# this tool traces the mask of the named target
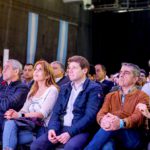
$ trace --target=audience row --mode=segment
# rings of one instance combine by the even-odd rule
[[[120,71],[116,75],[116,80],[111,81],[106,78],[106,68],[101,64],[97,64],[95,67],[95,76],[89,76],[89,71],[90,65],[86,58],[79,56],[73,56],[68,59],[67,73],[65,73],[65,67],[58,61],[51,62],[51,64],[44,60],[40,60],[35,63],[35,65],[29,64],[25,64],[22,76],[22,66],[19,61],[12,59],[8,60],[4,66],[0,83],[0,113],[1,125],[0,123],[2,146],[3,150],[16,149],[18,145],[30,144],[30,150],[43,150],[54,149],[60,146],[65,150],[106,150],[125,149],[141,149],[145,147],[147,143],[145,141],[145,121],[147,116],[149,119],[149,95],[143,87],[150,83],[142,84],[139,82],[141,70],[137,65],[130,63],[122,63]],[[28,129],[19,122],[23,120],[32,120],[35,119],[42,124]]]

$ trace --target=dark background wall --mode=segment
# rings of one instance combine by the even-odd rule
[[[150,54],[150,11],[142,11],[122,13],[112,12],[107,12],[97,13],[93,11],[84,11],[82,5],[78,4],[70,3],[66,4],[62,2],[62,0],[20,0],[0,0],[0,59],[2,59],[3,53],[4,48],[10,48],[10,58],[14,58],[19,60],[24,64],[26,60],[28,21],[28,13],[31,11],[39,14],[39,26],[37,44],[36,60],[43,58],[50,62],[56,59],[57,48],[58,44],[59,24],[59,20],[62,19],[69,22],[68,46],[67,57],[77,54],[84,56],[89,60],[91,64],[102,63],[105,65],[108,71],[108,74],[113,73],[119,70],[121,62],[130,62],[138,64],[142,68],[146,69],[146,71],[149,71],[148,62]]]
[[[114,12],[96,13],[93,14],[92,29],[93,29],[92,35],[93,39],[93,63],[103,63],[106,67],[109,73],[113,73],[119,70],[121,62],[129,62],[137,64],[142,68],[147,69],[145,70],[149,72],[148,61],[150,58],[150,11],[139,11],[139,12],[117,13]]]
[[[62,0],[25,0],[0,0],[0,55],[0,59],[2,59],[3,53],[4,48],[10,48],[10,58],[18,59],[23,63],[27,62],[26,61],[27,40],[28,28],[28,12],[34,12],[39,14],[39,24],[37,44],[37,49],[35,59],[35,61],[39,59],[45,59],[49,61],[49,62],[55,60],[56,58],[58,44],[59,30],[59,20],[61,19],[69,22],[68,49],[68,57],[72,55],[77,52],[77,40],[78,22],[80,6],[75,4],[68,5],[63,3]]]

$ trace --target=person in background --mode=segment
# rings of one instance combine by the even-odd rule
[[[19,111],[22,107],[26,99],[29,89],[27,86],[21,83],[20,77],[22,70],[22,64],[17,60],[13,59],[9,59],[4,65],[3,72],[3,79],[0,83],[0,138],[1,140],[2,129],[4,118],[3,116],[5,112],[9,109],[13,109],[17,111]]]
[[[102,91],[101,87],[96,83],[92,81],[87,77],[89,69],[89,63],[84,57],[80,56],[73,56],[68,59],[68,75],[71,82],[66,83],[62,86],[55,106],[53,110],[52,116],[49,122],[48,129],[49,129],[48,133],[43,135],[36,140],[32,143],[30,149],[33,150],[45,150],[52,149],[62,144],[63,144],[65,150],[82,150],[87,143],[89,139],[91,129],[93,130],[95,129],[96,117],[97,112],[101,107],[103,102]]]
[[[34,83],[29,93],[26,101],[22,109],[18,112],[13,109],[9,109],[9,110],[5,112],[5,117],[7,120],[5,123],[4,127],[3,136],[3,144],[2,142],[3,149],[16,149],[18,143],[19,144],[24,144],[29,143],[33,141],[33,133],[32,131],[22,130],[17,125],[15,121],[16,118],[23,117],[31,118],[34,117],[39,118],[44,121],[44,126],[40,128],[35,132],[37,132],[37,136],[39,136],[44,133],[47,129],[48,122],[55,103],[57,99],[58,93],[58,88],[54,80],[52,69],[48,62],[44,61],[45,60],[41,60],[37,62],[36,63],[34,67],[34,71],[33,75]]]
[[[114,86],[118,86],[119,82],[119,73],[115,73],[113,76],[113,78]]]
[[[30,89],[31,87],[32,86],[34,81],[33,80],[33,74],[34,68],[33,64],[25,64],[24,67],[22,77],[22,82],[26,84]]]
[[[68,82],[69,82],[69,78],[66,76],[65,75],[65,68],[63,64],[61,62],[57,61],[53,61],[52,63],[51,61],[51,65],[54,71],[55,80],[58,85],[60,86]]]
[[[148,82],[150,82],[150,72],[148,72],[147,81]]]
[[[145,119],[142,114],[136,107],[137,104],[140,103],[148,104],[149,100],[149,98],[147,94],[146,94],[142,91],[138,89],[137,90],[136,83],[140,75],[140,69],[137,65],[130,63],[122,63],[122,66],[120,72],[119,79],[119,83],[120,89],[114,92],[112,92],[106,95],[103,106],[102,107],[99,111],[97,115],[97,122],[100,126],[101,127],[92,140],[87,146],[84,150],[115,150],[117,144],[117,147],[120,143],[122,149],[126,148],[127,149],[141,149],[143,146],[142,140],[144,135],[144,127]]]
[[[113,82],[106,79],[106,70],[105,66],[101,64],[97,64],[96,66],[95,64],[95,70],[96,74],[95,79],[96,77],[96,82],[100,84],[101,82],[103,89],[103,91],[104,95],[108,94],[114,85],[114,83]]]
[[[120,88],[119,83],[119,73],[115,73],[112,78],[112,80],[114,83],[114,85],[110,91],[111,92],[118,90]]]
[[[141,90],[145,92],[146,94],[150,96],[150,82],[148,82],[144,84]]]
[[[140,103],[135,107],[140,110],[143,115],[148,119],[147,122],[148,124],[149,122],[150,117],[149,106],[147,106],[147,105],[143,103]],[[146,125],[148,125],[147,138],[146,140],[148,140],[148,143],[147,150],[150,150],[150,144],[149,140],[150,142],[149,136],[150,138],[149,124]]]
[[[146,73],[146,71],[144,69],[140,69],[140,75],[139,79],[137,83],[137,86],[140,88],[138,89],[142,89],[143,85],[147,82]]]

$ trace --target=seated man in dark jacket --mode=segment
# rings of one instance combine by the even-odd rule
[[[103,89],[104,96],[109,93],[112,88],[114,85],[114,83],[113,82],[106,79],[106,70],[105,66],[101,64],[96,64],[98,65],[95,65],[96,78],[96,82],[100,84],[101,84],[101,85]]]
[[[27,86],[21,83],[20,78],[21,73],[22,69],[22,66],[20,62],[16,60],[12,59],[9,59],[5,64],[3,70],[3,81],[0,82],[0,133],[1,135],[1,131],[4,118],[3,117],[4,113],[9,109],[14,109],[17,111],[21,109],[25,101],[29,90]]]
[[[68,65],[69,63],[68,71],[68,75],[71,81],[71,82],[67,83],[62,86],[55,106],[48,126],[49,130],[48,133],[43,135],[31,144],[31,150],[43,150],[52,149],[56,147],[60,144],[64,144],[64,150],[82,150],[87,143],[90,135],[90,129],[94,130],[96,121],[96,115],[98,111],[102,105],[103,101],[103,97],[100,95],[103,95],[101,87],[96,83],[87,78],[89,67],[89,63],[84,57],[80,56],[74,56],[68,59]]]
[[[52,63],[51,61],[51,66],[52,66],[55,79],[55,83],[56,82],[58,86],[61,86],[66,83],[70,81],[69,80],[68,76],[65,75],[65,66],[59,61],[53,61]]]

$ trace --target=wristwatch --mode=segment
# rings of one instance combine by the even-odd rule
[[[25,117],[25,114],[23,113],[21,113],[21,117]]]

